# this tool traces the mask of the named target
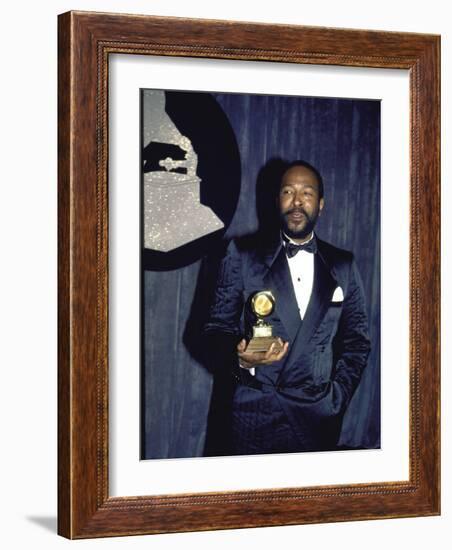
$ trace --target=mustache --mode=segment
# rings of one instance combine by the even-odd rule
[[[302,208],[298,207],[299,208],[293,208],[285,212],[284,215],[285,216],[289,215],[293,213],[302,213],[306,218],[310,219],[310,217],[306,211]]]

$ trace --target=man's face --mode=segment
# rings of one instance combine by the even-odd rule
[[[295,166],[286,171],[282,177],[279,196],[279,205],[280,217],[282,228],[286,235],[295,240],[301,240],[306,239],[314,229],[315,224],[324,204],[323,198],[319,197],[319,184],[316,175],[308,168],[301,166]]]

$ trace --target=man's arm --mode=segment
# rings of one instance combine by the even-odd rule
[[[236,359],[236,347],[242,335],[241,324],[241,318],[243,307],[243,284],[241,256],[234,241],[230,241],[226,253],[222,259],[219,266],[215,289],[212,298],[206,323],[203,330],[209,359],[213,358],[216,368],[231,367],[232,362]]]
[[[212,334],[218,332],[235,336],[237,338],[241,335],[240,322],[243,306],[243,285],[241,259],[235,243],[232,240],[229,244],[225,255],[221,261],[218,272],[215,290],[212,301],[210,305],[208,318],[204,328],[204,332]]]
[[[270,364],[281,359],[287,354],[288,344],[280,340],[280,352],[274,351],[273,346],[266,352],[246,352],[246,341],[243,337],[243,328],[240,323],[244,304],[243,293],[242,259],[235,243],[231,241],[228,247],[226,254],[221,262],[218,274],[216,286],[207,322],[203,328],[207,338],[210,356],[218,357],[217,362],[223,363],[232,357],[232,364],[237,364],[239,359],[240,367],[252,370],[255,366],[260,365]]]
[[[335,362],[333,374],[333,382],[336,392],[335,400],[340,410],[344,411],[348,405],[359,383],[371,349],[369,336],[368,321],[363,286],[355,261],[352,259],[348,289],[344,299],[342,315],[339,322],[338,331],[334,340],[334,350]]]

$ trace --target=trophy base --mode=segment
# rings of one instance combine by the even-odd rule
[[[247,352],[266,352],[270,347],[275,342],[275,351],[278,352],[282,349],[279,343],[277,338],[272,336],[260,336],[262,337],[256,336],[258,337],[254,337],[250,340],[246,349]]]

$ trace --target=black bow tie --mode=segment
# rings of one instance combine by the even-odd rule
[[[317,247],[315,238],[312,238],[309,242],[302,244],[297,245],[291,242],[286,242],[285,245],[286,253],[288,258],[291,258],[297,254],[298,252],[303,250],[313,254],[317,252]]]

